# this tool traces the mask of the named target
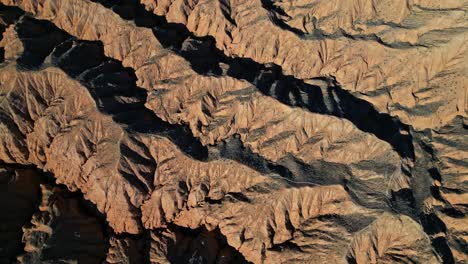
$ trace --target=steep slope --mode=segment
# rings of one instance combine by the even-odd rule
[[[1,0],[3,62],[0,67],[0,160],[5,197],[13,197],[13,203],[2,205],[11,214],[6,220],[4,240],[13,239],[3,257],[23,263],[83,262],[90,263],[351,263],[463,263],[468,259],[466,249],[466,97],[466,3],[418,1],[405,3],[382,1],[175,1]],[[22,225],[24,248],[20,243]],[[29,184],[21,185],[27,175]]]

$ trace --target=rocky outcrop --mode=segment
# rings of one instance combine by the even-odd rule
[[[455,2],[433,3],[427,0],[408,3],[364,1],[176,1],[0,0],[3,62],[0,66],[0,159],[5,197],[15,202],[2,205],[8,213],[5,238],[17,241],[1,252],[9,261],[16,258],[20,263],[84,262],[89,263],[258,263],[464,263],[467,259],[465,232],[466,116],[465,5]],[[20,245],[21,227],[24,246]]]

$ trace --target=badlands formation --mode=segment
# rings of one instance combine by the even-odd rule
[[[468,2],[464,0],[46,0],[0,0],[0,211],[0,263],[377,263],[468,263],[468,79]]]

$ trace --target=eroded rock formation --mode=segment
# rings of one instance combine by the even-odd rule
[[[310,263],[465,263],[468,259],[466,207],[468,140],[466,114],[467,106],[466,1],[319,1],[223,0],[209,1],[99,0],[0,0],[2,63],[0,67],[0,171],[2,222],[0,257],[6,263]]]

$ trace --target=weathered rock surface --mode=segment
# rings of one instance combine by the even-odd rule
[[[463,263],[468,260],[466,207],[468,164],[466,51],[467,3],[460,1],[323,1],[219,0],[215,1],[93,0],[0,0],[0,18],[2,62],[0,66],[0,164],[1,210],[7,214],[0,218],[0,257],[4,263],[181,263]]]
[[[313,78],[319,76],[334,76],[342,87],[369,101],[381,112],[386,112],[419,129],[441,127],[459,114],[466,114],[467,62],[466,20],[467,1],[434,1],[430,0],[416,1],[317,1],[313,0],[295,1],[262,0],[204,1],[165,1],[141,0],[142,4],[155,13],[165,17],[169,22],[185,24],[189,30],[198,36],[214,36],[217,46],[229,55],[249,58],[262,63],[275,63],[281,66],[285,73],[303,79]]]

